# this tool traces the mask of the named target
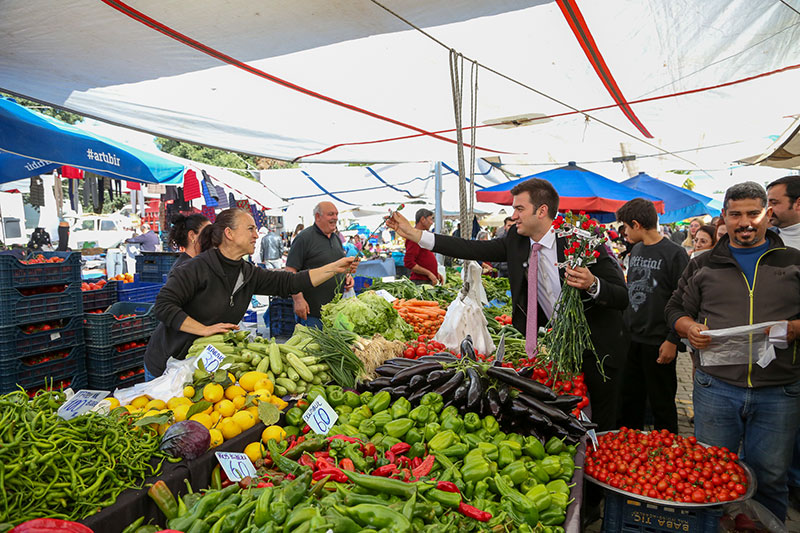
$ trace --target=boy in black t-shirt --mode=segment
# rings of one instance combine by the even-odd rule
[[[678,432],[675,396],[677,389],[676,363],[677,347],[681,340],[665,319],[664,310],[689,259],[684,248],[659,234],[657,213],[653,203],[637,197],[623,205],[616,213],[617,220],[623,222],[628,241],[634,244],[630,254],[627,281],[630,302],[624,316],[631,333],[630,351],[623,371],[621,395],[621,424],[630,428],[643,429],[647,399],[653,415],[655,429],[666,429],[674,433]]]

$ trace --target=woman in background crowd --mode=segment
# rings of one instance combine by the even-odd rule
[[[176,268],[192,259],[200,253],[199,238],[201,232],[210,222],[203,214],[196,213],[187,216],[180,214],[173,218],[168,237],[168,243],[171,247],[180,249],[182,252],[173,264],[170,271],[169,276],[173,273]]]

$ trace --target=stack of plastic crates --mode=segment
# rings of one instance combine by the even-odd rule
[[[114,281],[106,283],[102,288],[98,289],[82,291],[82,299],[84,312],[96,312],[103,311],[118,300],[118,286],[123,282]]]
[[[125,387],[144,380],[144,355],[148,341],[158,322],[152,311],[153,304],[137,302],[119,302],[114,304],[103,313],[85,313],[84,318],[84,331],[86,342],[86,363],[89,384],[92,389],[112,391],[119,387]]]
[[[180,254],[176,252],[142,252],[141,255],[136,256],[136,272],[142,282],[149,282],[162,283]]]
[[[0,256],[0,393],[10,392],[20,386],[30,392],[41,387],[71,387],[76,390],[86,386],[85,360],[83,342],[81,280],[81,258],[79,253],[57,252],[39,252],[24,256],[16,252],[2,252]]]
[[[154,303],[157,296],[164,284],[163,281],[155,282],[150,282],[142,281],[139,274],[135,274],[133,282],[123,283],[121,282],[117,284],[117,300],[120,302],[137,302]]]
[[[267,313],[269,320],[270,336],[292,336],[297,320],[294,310],[293,300],[290,298],[285,298],[271,297],[270,304]]]

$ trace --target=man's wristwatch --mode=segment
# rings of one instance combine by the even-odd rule
[[[594,296],[597,294],[599,287],[598,278],[595,276],[593,281],[591,285],[587,288],[587,292],[590,296]]]

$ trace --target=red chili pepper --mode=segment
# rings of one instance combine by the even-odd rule
[[[351,443],[361,443],[360,439],[353,437],[347,436],[342,434],[338,434],[327,438],[329,441],[336,440],[340,440]]]
[[[317,470],[328,470],[336,467],[334,463],[329,462],[326,458],[319,457],[315,463],[313,467]]]
[[[329,452],[327,451],[317,451],[313,453],[315,457],[320,458],[329,459],[330,457]]]
[[[301,431],[303,435],[307,434],[310,430],[311,428],[307,423],[302,429]]]
[[[416,457],[412,459],[410,464],[412,469],[413,469],[417,468],[422,462],[422,460],[420,457]]]
[[[47,518],[40,518],[25,522],[12,529],[15,533],[31,533],[51,531],[58,531],[78,533],[89,533],[93,530],[79,523],[57,519]]]
[[[228,479],[227,479],[223,481],[222,481],[221,485],[223,489],[224,488],[233,484],[233,482]]]
[[[435,455],[428,455],[422,462],[419,466],[414,469],[413,473],[415,478],[417,478],[428,475],[433,467],[435,459]]]
[[[492,514],[488,512],[484,511],[465,503],[463,501],[459,504],[458,511],[465,516],[483,522],[487,522],[492,519]]]
[[[362,446],[362,453],[365,457],[372,456],[374,457],[376,453],[376,448],[374,444],[370,442],[368,442]]]
[[[457,486],[453,483],[448,481],[439,481],[436,486],[437,489],[447,492],[460,493],[460,491]]]
[[[312,479],[315,481],[319,481],[330,475],[330,480],[336,482],[341,483],[345,483],[349,481],[346,475],[343,471],[337,468],[332,468],[327,470],[320,470],[312,474]]]
[[[314,468],[315,461],[312,457],[306,454],[303,454],[297,461],[300,465]]]
[[[339,463],[339,467],[343,470],[351,471],[354,472],[355,468],[352,460],[348,458],[343,458]]]
[[[407,443],[401,442],[392,446],[389,451],[394,454],[397,455],[403,454],[409,451],[411,447],[411,445]]]
[[[390,451],[386,451],[385,454],[386,459],[391,463],[395,463],[396,462],[396,458],[395,454]]]
[[[407,468],[403,468],[401,471],[403,481],[408,482],[411,476],[411,472]]]
[[[256,488],[261,488],[272,487],[274,486],[273,483],[269,482],[265,482],[261,481],[256,486]]]
[[[374,470],[371,474],[372,476],[388,477],[395,473],[398,469],[397,465],[393,464],[389,464],[378,468]]]
[[[398,463],[402,465],[409,466],[411,462],[411,459],[405,456],[400,456],[398,457],[397,458],[397,463]]]

